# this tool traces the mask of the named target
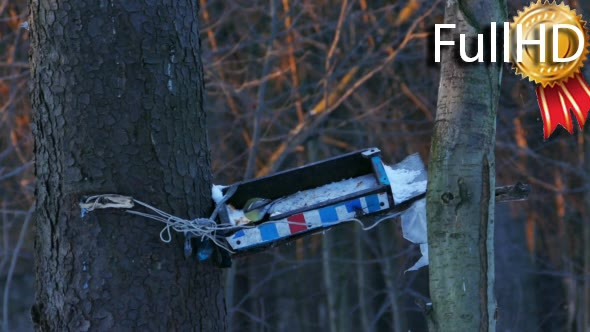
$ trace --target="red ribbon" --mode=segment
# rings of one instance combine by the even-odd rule
[[[562,125],[570,134],[573,134],[573,123],[570,111],[572,109],[581,131],[587,119],[588,113],[590,109],[590,87],[581,74],[577,74],[565,82],[558,82],[552,87],[543,87],[539,85],[536,90],[539,104],[544,125],[544,138],[547,139],[556,129],[558,125]]]

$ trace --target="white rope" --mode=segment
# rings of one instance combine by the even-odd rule
[[[168,244],[172,240],[171,229],[177,232],[196,237],[202,240],[206,238],[210,240],[219,247],[230,253],[235,253],[225,245],[225,236],[217,234],[220,231],[230,231],[257,227],[257,225],[242,225],[236,226],[232,224],[225,223],[219,224],[215,221],[220,207],[232,196],[237,187],[230,187],[209,218],[198,218],[190,220],[179,218],[154,207],[144,202],[135,199],[129,196],[125,196],[114,194],[106,194],[87,197],[84,201],[79,204],[82,210],[82,215],[97,209],[106,209],[110,208],[125,209],[127,213],[158,221],[164,223],[165,225],[160,232],[160,240]],[[364,231],[368,231],[374,228],[384,221],[397,217],[404,212],[398,212],[393,214],[387,215],[379,219],[369,226],[365,226],[363,222],[356,218],[341,220],[331,223],[323,224],[329,226],[351,221],[355,222],[361,226]],[[269,221],[269,223],[283,223],[296,225],[300,225],[300,222],[280,221]],[[139,211],[132,209],[137,205],[155,213],[148,213]]]
[[[180,218],[172,215],[143,202],[128,196],[113,194],[94,195],[87,198],[79,204],[82,210],[82,215],[97,209],[106,209],[110,208],[123,209],[128,213],[159,221],[165,224],[160,233],[160,238],[163,242],[168,243],[172,240],[171,229],[175,231],[196,237],[202,240],[208,238],[219,247],[231,253],[234,252],[223,243],[224,236],[218,234],[219,231],[226,231],[237,230],[254,226],[235,226],[231,224],[217,224],[215,220],[219,211],[220,206],[234,193],[237,187],[230,187],[209,218],[198,218],[191,220]],[[137,204],[154,213],[149,213],[138,211],[133,209]]]
[[[402,212],[398,212],[391,214],[387,215],[381,218],[376,221],[371,225],[367,227],[365,227],[364,223],[357,219],[352,220],[356,222],[362,227],[363,232],[364,231],[368,231],[376,227],[383,222],[387,220],[395,218],[403,214],[406,211],[400,211]]]
[[[96,209],[116,208],[125,209],[129,209],[134,207],[133,198],[128,196],[124,196],[115,194],[105,194],[101,195],[96,195],[88,197],[85,201],[80,203],[79,206],[87,212],[90,212]]]

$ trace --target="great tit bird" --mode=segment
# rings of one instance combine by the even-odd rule
[[[251,198],[245,203],[243,210],[244,214],[249,220],[253,222],[257,222],[263,219],[269,211],[272,206],[273,200],[269,199],[261,198]]]

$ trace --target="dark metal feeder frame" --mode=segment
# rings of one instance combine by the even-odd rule
[[[362,220],[371,215],[383,215],[394,211],[395,204],[389,180],[383,166],[379,148],[369,148],[339,156],[253,180],[238,183],[235,192],[221,207],[219,216],[221,223],[231,223],[229,209],[242,209],[248,200],[254,197],[258,197],[276,200],[295,194],[344,180],[372,174],[375,178],[375,186],[346,194],[340,197],[327,200],[318,199],[316,203],[303,207],[270,215],[252,227],[239,230],[226,236],[227,244],[238,254],[258,251],[290,241],[303,236],[333,227],[355,218]],[[229,187],[224,189],[225,194]]]

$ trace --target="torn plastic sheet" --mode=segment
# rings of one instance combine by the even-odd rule
[[[419,244],[422,256],[413,266],[405,271],[414,271],[429,264],[428,257],[427,229],[426,216],[426,211],[425,198],[414,202],[411,207],[403,213],[401,217],[402,221],[402,227],[403,237],[412,243]]]
[[[391,190],[395,204],[399,204],[425,193],[428,179],[428,174],[418,153],[414,153],[395,165],[389,166],[384,164],[383,166],[391,184]],[[426,230],[426,199],[424,198],[413,203],[402,215],[402,232],[405,239],[413,243],[420,245],[420,250],[422,257],[411,267],[405,271],[414,271],[424,266],[428,265],[428,240]]]
[[[401,217],[402,221],[402,227],[403,237],[413,243],[420,244],[427,243],[427,233],[426,216],[425,199],[421,199],[412,204],[411,207],[404,212]]]
[[[400,162],[391,166],[385,165],[384,166],[387,176],[390,182],[394,198],[395,204],[399,204],[419,195],[426,193],[427,177],[427,173],[420,157],[417,153],[409,156]]]
[[[404,272],[412,271],[415,271],[429,264],[428,257],[428,245],[429,244],[425,243],[424,244],[420,244],[420,250],[422,254],[422,257],[411,267]]]
[[[395,204],[399,204],[425,193],[427,185],[427,173],[419,154],[415,153],[407,157],[399,163],[390,166],[384,165],[385,170],[391,185],[392,191],[394,198]],[[413,243],[420,245],[420,249],[422,256],[415,264],[405,272],[417,270],[422,267],[428,265],[428,252],[427,233],[426,212],[425,199],[420,199],[412,204],[402,215],[402,231],[404,238]]]

